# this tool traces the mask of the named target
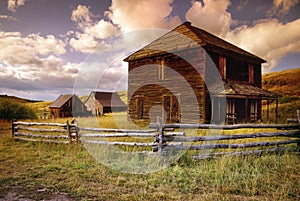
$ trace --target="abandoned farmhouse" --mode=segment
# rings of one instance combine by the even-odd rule
[[[124,59],[128,64],[128,117],[136,121],[148,121],[157,116],[163,116],[166,122],[199,123],[219,122],[236,123],[254,122],[262,118],[262,100],[278,100],[277,96],[267,91],[262,89],[261,76],[261,64],[267,61],[201,29],[192,26],[190,22],[185,22],[169,32]]]

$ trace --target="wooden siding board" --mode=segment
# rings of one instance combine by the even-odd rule
[[[204,121],[205,115],[203,112],[205,107],[205,97],[206,93],[204,92],[205,84],[203,79],[205,67],[205,58],[203,58],[203,52],[196,50],[182,53],[190,56],[189,57],[193,59],[192,63],[196,63],[195,69],[186,61],[180,58],[176,55],[168,54],[164,59],[166,68],[165,69],[165,80],[161,81],[157,80],[157,66],[162,58],[155,58],[129,62],[128,87],[128,100],[129,106],[128,113],[130,118],[135,119],[136,109],[136,104],[132,103],[135,101],[135,97],[140,96],[144,96],[144,117],[145,119],[149,118],[149,111],[153,106],[157,105],[163,108],[163,96],[168,95],[178,96],[183,96],[186,102],[181,102],[180,108],[186,107],[193,111],[201,111],[203,114],[195,115],[199,120],[199,115],[202,123]],[[182,85],[181,79],[183,79],[188,83],[188,87],[194,92],[190,94],[186,92],[186,85]],[[145,80],[152,84],[151,86],[144,86]],[[178,111],[178,116],[182,116],[182,113],[187,111],[183,109],[182,111]],[[156,114],[160,113],[160,117],[163,111],[158,112],[156,107],[156,111],[150,111]],[[145,87],[139,89],[140,85]],[[182,119],[188,121],[192,119]],[[197,102],[195,104],[195,97]],[[138,68],[142,66],[142,69]]]

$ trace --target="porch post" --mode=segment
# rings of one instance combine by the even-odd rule
[[[248,122],[248,98],[246,98],[245,103],[245,116],[246,118],[245,119],[247,124]]]
[[[214,117],[215,119],[214,111],[215,107],[214,109],[214,99],[215,98],[211,97],[211,120],[214,124]]]

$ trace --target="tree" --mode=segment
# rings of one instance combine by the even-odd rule
[[[37,117],[37,116],[33,109],[28,106],[12,101],[7,100],[3,100],[5,101],[0,102],[0,119],[10,121],[13,119],[36,119]]]

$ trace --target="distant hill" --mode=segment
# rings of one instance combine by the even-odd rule
[[[300,68],[296,68],[296,69],[287,70],[279,72],[275,72],[262,75],[262,79],[263,89],[265,89],[274,93],[276,93],[283,96],[284,97],[289,97],[293,99],[300,99]]]
[[[35,100],[31,100],[18,97],[14,96],[10,96],[5,94],[4,95],[0,95],[0,101],[4,100],[8,100],[15,101],[21,103],[29,103],[40,102],[42,101]]]

